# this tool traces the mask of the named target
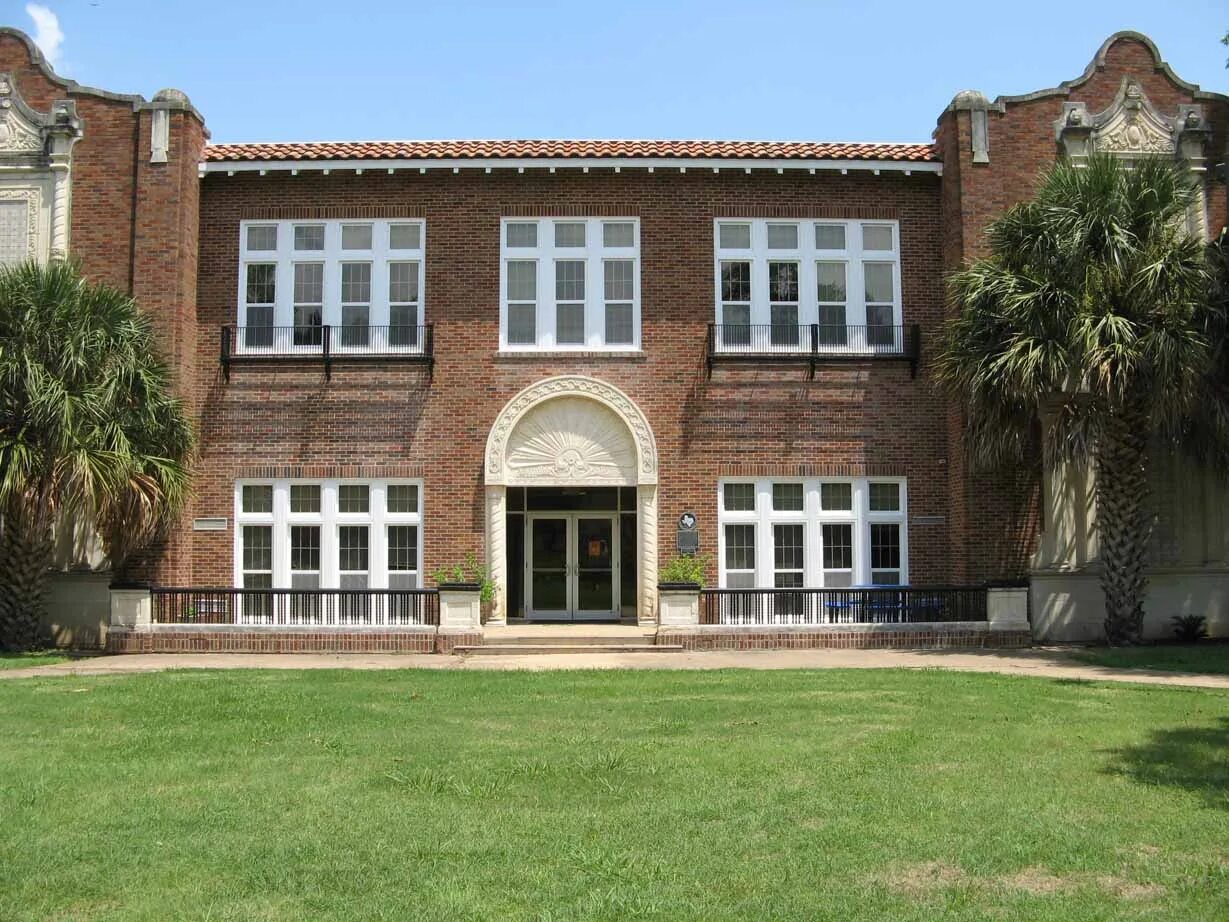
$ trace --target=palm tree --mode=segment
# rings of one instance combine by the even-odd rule
[[[31,263],[0,269],[0,648],[27,649],[36,644],[56,528],[92,527],[99,533],[114,569],[120,568],[131,553],[148,542],[183,505],[188,491],[188,462],[193,446],[192,428],[183,407],[173,395],[169,373],[158,354],[150,321],[127,295],[108,286],[86,282],[73,265],[59,262],[44,266]]]
[[[1209,247],[1188,231],[1187,217],[1197,194],[1187,177],[1169,163],[1149,158],[1127,166],[1112,157],[1094,157],[1083,168],[1063,161],[1043,177],[1034,199],[1009,209],[988,227],[989,256],[952,275],[949,288],[960,313],[947,323],[935,365],[936,378],[966,409],[966,437],[975,461],[985,466],[1035,456],[1040,435],[1048,462],[1073,461],[1094,469],[1107,638],[1112,643],[1137,643],[1142,633],[1146,557],[1152,530],[1149,494],[1149,464],[1156,451],[1182,451],[1223,466],[1229,457],[1229,392],[1226,388],[1226,298],[1211,293],[1224,242]]]

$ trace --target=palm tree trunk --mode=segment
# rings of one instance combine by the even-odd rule
[[[18,651],[36,648],[40,642],[49,569],[53,560],[53,547],[49,530],[41,526],[43,515],[26,516],[10,508],[0,532],[0,649]]]
[[[1105,629],[1108,641],[1114,645],[1139,643],[1142,639],[1143,605],[1147,584],[1144,570],[1152,532],[1152,520],[1149,513],[1148,442],[1146,419],[1136,409],[1124,409],[1110,413],[1100,434],[1096,451],[1097,467],[1096,494],[1098,535],[1103,566],[1101,582],[1105,600]]]

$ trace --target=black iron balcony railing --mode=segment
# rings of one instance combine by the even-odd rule
[[[151,590],[152,602],[151,620],[156,624],[374,626],[437,625],[439,618],[439,595],[436,589],[397,590],[279,589],[156,587]]]
[[[983,586],[967,587],[877,587],[833,589],[706,589],[702,591],[700,622],[704,624],[755,625],[891,624],[928,622],[987,621],[987,589]]]
[[[322,361],[326,377],[331,377],[332,364],[342,361],[397,361],[425,363],[429,368],[433,362],[433,325],[347,326],[312,325],[304,326],[225,326],[221,327],[220,358],[224,376],[229,381],[231,364],[240,363]]]
[[[714,364],[722,362],[744,362],[763,363],[796,362],[808,364],[811,378],[817,364],[824,362],[888,359],[908,362],[915,378],[920,357],[920,331],[917,324],[903,326],[871,325],[856,326],[817,324],[713,324],[708,325],[707,346],[707,367],[710,375]]]

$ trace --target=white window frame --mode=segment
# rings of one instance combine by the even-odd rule
[[[424,326],[426,314],[425,272],[426,242],[426,222],[422,218],[350,219],[242,220],[239,227],[239,273],[237,299],[237,327],[247,327],[246,292],[248,266],[252,264],[272,264],[276,266],[272,327],[286,329],[294,326],[294,264],[299,263],[323,263],[323,301],[321,313],[322,326],[340,327],[343,320],[341,278],[343,263],[371,263],[371,285],[368,320],[369,327],[384,331],[390,325],[390,263],[416,263],[418,278],[418,326]],[[268,337],[267,345],[247,344],[242,336],[236,338],[236,351],[244,353],[320,352],[320,346],[314,344],[294,345],[292,335]],[[372,332],[366,345],[356,345],[351,351],[374,352],[421,352],[423,337],[411,344],[401,345],[390,343],[387,334]],[[324,248],[320,250],[294,250],[294,227],[307,225],[324,227]],[[346,225],[370,225],[372,229],[372,249],[342,249],[342,228]],[[248,231],[250,227],[275,227],[277,231],[276,249],[271,250],[249,250]],[[391,244],[391,226],[404,224],[416,225],[419,230],[417,248],[392,249]],[[337,353],[349,351],[342,342],[335,340],[331,345]]]
[[[714,272],[714,323],[723,325],[721,269],[723,262],[750,262],[751,289],[750,322],[753,328],[771,326],[769,262],[796,262],[799,267],[798,323],[800,327],[819,323],[818,262],[845,263],[846,284],[845,319],[848,341],[844,344],[824,344],[821,337],[819,351],[860,352],[902,352],[903,343],[899,334],[891,347],[870,342],[864,332],[867,324],[867,308],[863,265],[870,263],[890,263],[893,267],[893,327],[903,327],[903,309],[899,220],[783,219],[721,218],[713,220]],[[729,342],[717,341],[719,351],[778,351],[787,352],[810,351],[809,337],[796,346],[772,344],[767,336],[757,336],[752,332],[749,344],[732,338]],[[798,228],[798,247],[794,249],[768,248],[768,226],[794,223]],[[891,252],[865,249],[863,245],[863,227],[891,227],[893,248]],[[816,246],[816,227],[821,225],[842,225],[845,230],[845,247],[841,249],[821,249]],[[721,247],[721,225],[750,225],[750,246],[746,248]]]
[[[900,585],[909,585],[908,536],[908,503],[906,478],[885,476],[804,478],[784,476],[780,477],[732,477],[719,479],[717,487],[718,555],[719,587],[727,588],[725,525],[730,524],[755,524],[755,588],[775,589],[774,524],[803,524],[805,547],[804,588],[823,588],[822,525],[827,524],[850,524],[853,532],[853,587],[870,587],[871,581],[870,524],[897,524],[900,530],[901,562]],[[803,484],[804,506],[802,511],[775,511],[772,507],[772,488],[774,483],[799,483]],[[872,482],[898,484],[901,509],[889,512],[870,512],[869,507],[869,486]],[[726,511],[724,507],[724,490],[727,483],[754,483],[756,498],[754,511]],[[849,483],[852,493],[852,509],[847,511],[821,509],[821,483]]]
[[[566,352],[570,351],[637,352],[641,350],[641,302],[640,221],[634,217],[612,215],[599,217],[502,217],[500,224],[500,352]],[[583,261],[585,265],[585,336],[583,343],[561,344],[556,341],[556,287],[555,264],[560,261]],[[536,340],[533,344],[509,343],[507,264],[511,261],[535,262],[537,289],[535,332]],[[628,260],[633,262],[632,343],[606,344],[605,297],[605,261]],[[556,223],[585,225],[585,247],[555,247],[554,227]],[[633,228],[633,245],[629,247],[605,247],[602,226],[609,223],[630,223]],[[507,242],[508,224],[536,224],[538,244],[534,247],[510,247]]]
[[[422,480],[413,478],[379,479],[348,478],[344,479],[244,479],[236,482],[234,493],[234,586],[243,586],[242,530],[245,525],[271,525],[273,529],[273,589],[290,589],[290,527],[294,525],[316,525],[320,527],[320,589],[336,589],[340,586],[338,528],[347,525],[366,525],[369,530],[369,589],[388,589],[387,527],[391,525],[410,525],[418,527],[417,566],[418,588],[423,588],[424,510],[425,498]],[[246,485],[271,485],[273,489],[273,511],[269,513],[247,513],[242,509],[242,490]],[[339,487],[348,484],[369,486],[369,511],[365,513],[342,513],[338,507]],[[290,512],[290,487],[295,484],[319,485],[321,497],[320,512]],[[388,511],[386,498],[389,485],[411,485],[418,489],[418,511],[410,513]]]

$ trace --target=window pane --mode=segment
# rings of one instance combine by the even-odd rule
[[[852,536],[853,526],[849,524],[822,524],[822,550],[823,568],[827,570],[853,569],[853,540]]]
[[[798,226],[793,224],[768,224],[767,229],[767,245],[769,249],[798,249]]]
[[[870,251],[890,251],[894,250],[892,226],[883,225],[863,225],[862,229],[863,235],[863,249]]]
[[[318,571],[320,567],[320,531],[319,526],[296,526],[290,528],[291,545],[290,550],[290,569],[297,571]]]
[[[605,340],[607,345],[629,345],[634,343],[633,304],[606,304],[605,313]]]
[[[248,329],[245,333],[245,343],[249,346],[262,346],[269,347],[273,345],[273,334],[271,329],[262,330],[254,328],[265,327],[272,327],[274,317],[272,305],[263,305],[261,306],[249,306],[246,311],[246,322]]]
[[[247,268],[246,287],[246,301],[250,304],[271,304],[275,301],[276,283],[276,266],[272,264],[249,264]]]
[[[846,249],[846,238],[844,225],[836,224],[817,224],[815,228],[816,249],[842,250]]]
[[[368,526],[340,526],[338,530],[338,540],[339,570],[354,572],[367,571],[369,567],[368,561],[369,557]]]
[[[345,303],[368,303],[371,299],[371,263],[342,263],[341,268],[341,300]]]
[[[271,513],[273,509],[273,486],[266,484],[258,484],[256,485],[243,485],[242,490],[242,499],[241,508],[244,513]]]
[[[538,224],[531,222],[519,222],[506,224],[506,243],[508,247],[537,247],[537,234]]]
[[[774,483],[772,487],[772,501],[774,511],[802,511],[804,507],[803,485],[799,483]]]
[[[739,261],[728,261],[721,264],[722,301],[728,302],[735,301],[745,302],[751,300],[751,262]]]
[[[324,225],[294,225],[294,250],[322,250],[324,246]]]
[[[242,530],[242,566],[244,571],[272,571],[272,526],[244,526]]]
[[[555,222],[554,227],[554,246],[559,247],[585,247],[585,222]]]
[[[581,344],[585,342],[585,309],[584,304],[569,303],[561,303],[556,306],[556,341],[561,344]]]
[[[851,511],[853,507],[852,494],[852,484],[836,482],[837,483],[822,483],[820,487],[822,509],[826,511]]]
[[[893,286],[894,268],[892,264],[886,263],[865,263],[864,268],[866,302],[890,302],[894,301]]]
[[[342,307],[340,337],[339,346],[365,346],[369,344],[369,331],[370,310],[369,306],[346,305]]]
[[[368,224],[342,225],[342,250],[370,250],[372,246],[372,225]]]
[[[390,343],[394,345],[413,345],[417,344],[418,308],[413,305],[391,305],[390,310],[390,326],[396,329],[390,330]]]
[[[317,263],[299,263],[294,265],[294,303],[321,303],[323,299],[323,264]]]
[[[537,266],[536,262],[523,260],[507,261],[507,292],[509,301],[529,301],[536,300],[536,276]]]
[[[900,511],[900,501],[899,484],[892,482],[870,482],[869,487],[869,508],[871,512],[882,511]]]
[[[769,272],[769,296],[771,301],[794,302],[798,300],[798,264],[791,262],[770,262],[768,266]]]
[[[402,571],[416,571],[418,556],[418,526],[409,526],[391,526],[387,528],[388,540],[388,568],[389,572]]]
[[[292,484],[290,488],[290,512],[295,513],[319,513],[321,509],[321,490],[319,484]]]
[[[419,249],[421,240],[420,226],[416,224],[392,224],[389,229],[390,239],[389,244],[391,249]]]
[[[418,496],[418,486],[411,484],[392,484],[387,487],[386,496],[386,503],[387,511],[391,513],[415,513],[419,511]]]
[[[726,483],[723,488],[724,510],[729,511],[755,511],[755,483]]]
[[[555,262],[556,276],[556,301],[583,301],[585,297],[585,262],[580,260],[563,260]]]
[[[800,524],[778,524],[773,526],[774,542],[774,569],[779,570],[802,570],[804,565],[804,526]]]
[[[603,243],[606,248],[628,248],[634,246],[634,225],[630,222],[604,222],[603,227]]]
[[[755,588],[755,576],[754,572],[728,572],[726,578],[726,587],[732,589]]]
[[[338,498],[338,511],[344,513],[365,513],[369,511],[369,486],[365,484],[344,484],[339,487]]]
[[[723,323],[727,328],[724,332],[724,340],[726,344],[736,344],[740,342],[745,345],[750,343],[750,307],[746,305],[724,305],[722,312]],[[732,328],[747,327],[747,329],[730,329]]]
[[[725,525],[726,545],[725,549],[726,565],[727,570],[755,570],[755,526],[750,524]]]
[[[415,262],[394,262],[389,264],[389,302],[416,302],[418,298],[418,290],[419,264]]]
[[[844,302],[847,296],[846,275],[846,268],[844,263],[838,262],[818,262],[817,266],[818,300],[822,302]]]
[[[719,224],[719,247],[725,249],[746,249],[751,247],[751,228],[749,224],[723,224]]]
[[[900,560],[899,525],[893,524],[874,524],[870,525],[871,549],[871,570],[881,569],[900,570]]]
[[[536,343],[536,307],[532,304],[510,304],[508,310],[509,327],[508,332],[508,343],[518,345],[530,345]]]
[[[277,225],[272,225],[248,226],[246,239],[248,251],[266,251],[277,250]]]
[[[633,299],[634,281],[634,260],[606,260],[604,264],[604,281],[605,299],[609,301],[629,301]]]

